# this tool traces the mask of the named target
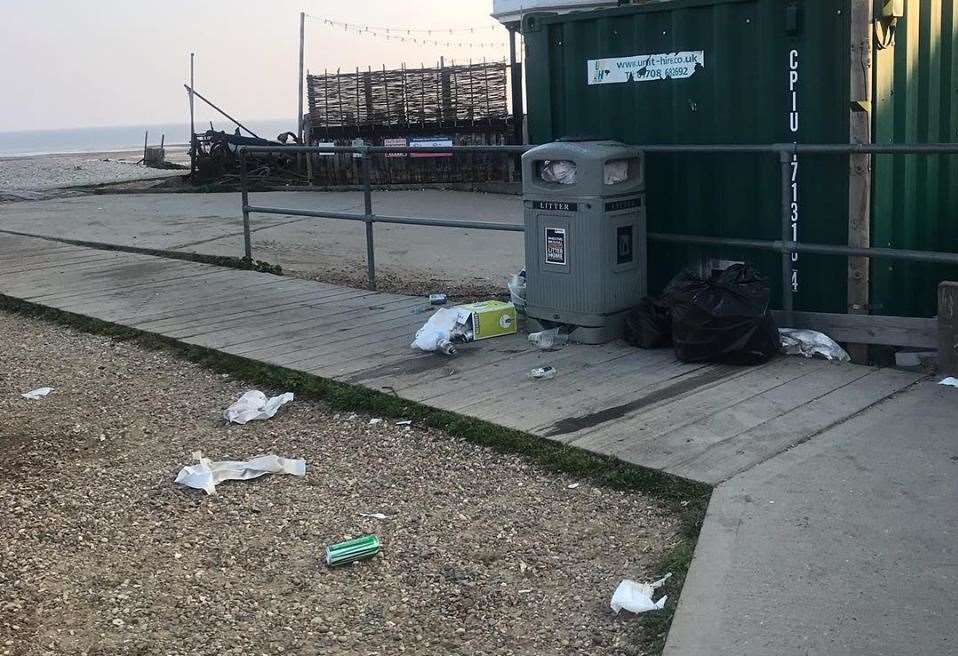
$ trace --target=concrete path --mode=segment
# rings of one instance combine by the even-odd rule
[[[955,622],[958,605],[958,389],[924,382],[727,481],[715,490],[664,656],[881,656],[958,654],[958,627]]]
[[[0,205],[0,229],[41,236],[215,255],[243,256],[242,218],[239,193],[167,194],[88,196]],[[503,289],[509,277],[521,268],[524,260],[522,234],[515,233],[378,224],[375,228],[377,271],[384,280],[392,276],[438,290],[475,287]],[[364,228],[361,224],[349,221],[253,214],[253,257],[281,266],[287,271],[356,286],[363,284],[366,274]],[[374,192],[374,209],[380,213],[498,222],[522,222],[521,200],[514,196],[452,191],[423,190]],[[363,199],[359,192],[267,192],[250,195],[253,204],[302,209],[321,209],[362,213]]]

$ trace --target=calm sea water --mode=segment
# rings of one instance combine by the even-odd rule
[[[166,145],[186,144],[189,140],[189,123],[169,124],[47,130],[0,132],[0,156],[37,155],[59,153],[111,152],[142,149],[145,131],[149,129],[149,141],[151,145],[159,145],[161,135],[165,135]],[[245,125],[262,137],[272,139],[284,131],[296,131],[295,120],[261,120],[243,121]],[[217,130],[233,131],[235,125],[223,120],[212,123]],[[209,128],[209,123],[197,123],[197,133]]]

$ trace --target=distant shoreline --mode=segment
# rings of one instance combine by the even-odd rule
[[[126,155],[130,156],[136,154],[142,158],[142,147],[135,147],[130,147],[114,149],[82,150],[67,151],[45,152],[11,153],[0,153],[0,161],[9,160],[17,160],[47,157],[63,157],[84,156],[88,157],[114,155]],[[170,151],[177,152],[181,151],[185,152],[188,148],[188,144],[183,143],[181,144],[166,144],[165,148],[170,155]]]

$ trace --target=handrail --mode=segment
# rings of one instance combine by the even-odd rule
[[[368,287],[374,290],[376,286],[373,238],[373,223],[388,223],[426,226],[524,232],[524,225],[514,224],[399,216],[384,216],[373,213],[369,161],[371,155],[392,153],[399,154],[444,154],[493,153],[513,156],[532,150],[533,145],[494,145],[419,147],[365,146],[334,147],[318,146],[250,146],[239,146],[245,249],[246,258],[251,258],[250,213],[260,213],[362,221],[366,227]],[[793,240],[791,219],[792,203],[791,179],[793,156],[804,154],[849,155],[891,154],[942,155],[958,154],[958,143],[898,144],[814,144],[780,143],[776,144],[658,144],[639,146],[644,152],[660,154],[686,153],[693,154],[746,153],[778,155],[781,179],[781,240],[743,239],[669,233],[648,233],[648,240],[708,246],[727,246],[781,252],[782,276],[782,304],[785,317],[790,319],[793,311],[792,256],[795,252],[852,257],[871,257],[958,265],[958,253],[901,249],[853,247],[840,245],[806,243]],[[272,152],[299,154],[349,153],[361,155],[364,210],[362,214],[258,206],[248,204],[247,154]]]

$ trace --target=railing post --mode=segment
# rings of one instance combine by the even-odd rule
[[[944,281],[939,284],[938,293],[938,362],[940,374],[953,375],[958,374],[958,282]]]
[[[788,148],[783,146],[779,152],[781,179],[781,230],[783,246],[781,263],[782,269],[782,306],[787,327],[793,327],[793,317],[792,264],[791,251],[787,245],[792,242],[792,193],[791,184],[792,158]]]
[[[367,273],[368,289],[375,291],[376,287],[375,254],[373,225],[374,221],[372,203],[371,170],[370,155],[367,147],[363,147],[361,154],[361,167],[364,201],[364,217],[366,237],[367,261]]]
[[[241,147],[239,150],[241,197],[243,216],[244,250],[244,255],[246,259],[252,261],[252,253],[250,223],[248,195],[248,187],[246,157],[245,150]]]

